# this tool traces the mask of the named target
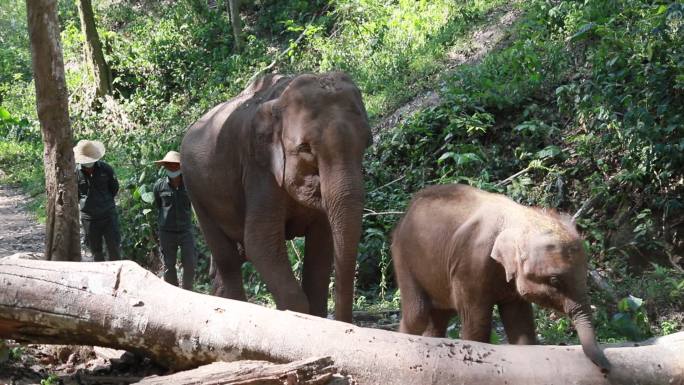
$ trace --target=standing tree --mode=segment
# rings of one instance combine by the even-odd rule
[[[241,52],[241,42],[240,38],[241,32],[241,27],[239,13],[240,4],[240,0],[227,0],[230,19],[233,31],[236,52]]]
[[[91,0],[80,0],[77,2],[80,18],[82,31],[85,38],[85,43],[84,48],[87,66],[89,70],[93,74],[97,84],[96,97],[100,97],[111,93],[112,89],[112,76],[110,67],[106,61],[103,53],[102,46],[96,27],[93,9]]]
[[[77,189],[74,158],[72,147],[72,133],[68,111],[68,99],[60,38],[60,30],[56,11],[57,0],[27,0],[27,18],[36,91],[36,100],[38,117],[41,125],[44,147],[44,161],[47,197],[46,256],[47,260],[78,261],[80,256]]]

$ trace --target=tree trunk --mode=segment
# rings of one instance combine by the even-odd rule
[[[643,343],[638,347],[606,347],[605,352],[613,370],[606,377],[585,356],[579,346],[530,346],[496,345],[467,341],[420,337],[381,330],[361,328],[349,324],[287,311],[278,311],[247,303],[185,291],[168,284],[131,261],[92,263],[77,263],[1,259],[0,268],[0,337],[39,343],[60,343],[98,345],[144,353],[171,368],[186,369],[216,361],[263,360],[282,363],[314,357],[330,357],[341,373],[350,375],[360,384],[449,384],[472,383],[505,384],[684,384],[684,332]]]
[[[106,61],[103,53],[102,46],[97,30],[91,0],[79,0],[77,2],[82,31],[85,38],[84,48],[86,61],[88,69],[92,73],[97,84],[96,97],[100,97],[112,93],[112,76],[110,67]]]
[[[232,27],[234,37],[235,47],[236,52],[241,52],[241,24],[239,12],[240,6],[240,0],[228,0],[228,5],[229,17]]]
[[[80,257],[77,188],[74,158],[72,147],[72,133],[68,111],[68,100],[60,38],[60,30],[57,17],[56,0],[27,0],[27,15],[36,92],[37,113],[41,126],[44,148],[44,163],[47,195],[46,259],[64,261],[79,261]]]

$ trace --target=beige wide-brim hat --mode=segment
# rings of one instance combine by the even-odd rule
[[[162,165],[168,163],[175,163],[180,164],[180,153],[176,151],[169,151],[164,157],[163,159],[155,161],[154,163],[158,165]]]
[[[105,148],[103,143],[98,141],[84,140],[80,140],[77,144],[73,149],[75,158],[75,162],[80,164],[87,163],[92,163],[97,161],[103,157],[105,153]]]

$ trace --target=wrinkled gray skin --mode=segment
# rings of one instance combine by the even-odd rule
[[[371,139],[367,117],[360,92],[348,76],[342,73],[288,77],[270,75],[258,80],[234,99],[214,107],[188,129],[181,146],[182,173],[216,268],[215,294],[228,298],[246,300],[240,271],[245,258],[238,253],[237,243],[244,245],[245,254],[261,275],[279,308],[322,316],[327,315],[327,295],[333,263],[335,270],[335,315],[337,320],[351,322],[355,266],[360,233],[364,195],[362,176],[362,156]],[[297,236],[306,236],[302,285],[296,280],[287,257],[285,241]]]
[[[596,343],[587,291],[587,258],[583,250],[582,241],[570,220],[554,212],[522,206],[502,195],[489,193],[469,186],[453,184],[429,187],[415,194],[406,213],[393,233],[392,254],[402,300],[402,316],[400,330],[407,333],[443,337],[450,317],[458,313],[461,319],[461,338],[484,342],[490,339],[493,307],[497,304],[509,342],[515,344],[535,344],[536,336],[531,302],[563,312],[571,318],[576,328],[585,354],[606,373],[611,366]]]

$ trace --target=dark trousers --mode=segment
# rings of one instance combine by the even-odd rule
[[[110,261],[120,260],[120,244],[121,240],[120,235],[118,219],[118,214],[115,213],[107,218],[96,219],[82,218],[81,222],[84,229],[85,237],[85,243],[93,255],[94,261],[99,262],[104,261],[103,242],[103,238],[107,248],[107,253]]]
[[[180,248],[183,270],[182,285],[183,289],[192,290],[193,285],[197,259],[193,235],[190,230],[178,232],[159,230],[159,237],[162,260],[164,267],[164,280],[169,283],[178,286],[178,281],[176,267],[177,252]]]

